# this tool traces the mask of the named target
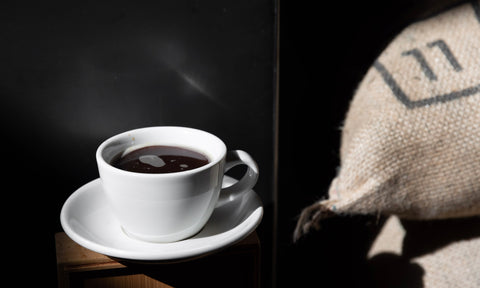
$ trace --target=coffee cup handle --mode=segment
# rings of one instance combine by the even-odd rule
[[[219,197],[215,207],[221,206],[226,203],[231,201],[240,195],[250,190],[256,183],[258,178],[259,172],[258,166],[255,161],[247,152],[240,150],[233,150],[227,152],[226,161],[224,171],[224,173],[234,167],[238,165],[247,165],[248,167],[247,171],[239,181],[230,186],[221,189]]]

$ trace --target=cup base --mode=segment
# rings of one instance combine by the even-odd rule
[[[184,231],[172,234],[164,235],[160,236],[146,235],[134,233],[129,231],[122,225],[121,224],[121,229],[124,234],[133,239],[146,242],[159,243],[169,243],[181,241],[191,237],[197,234],[202,228],[201,226],[199,230],[194,231]]]

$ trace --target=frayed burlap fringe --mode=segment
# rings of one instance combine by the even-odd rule
[[[293,238],[294,242],[298,241],[301,237],[309,232],[312,228],[318,230],[320,227],[320,221],[327,218],[335,215],[335,213],[321,203],[317,202],[303,209],[298,220],[294,233]]]
[[[318,228],[320,220],[336,214],[369,214],[398,215],[403,218],[416,219],[442,219],[480,215],[480,4],[476,1],[464,4],[432,18],[410,25],[394,39],[375,61],[360,84],[350,105],[342,132],[342,140],[340,152],[341,169],[329,188],[328,200],[320,201],[308,207],[301,213],[294,235],[294,240],[299,238],[313,228]]]

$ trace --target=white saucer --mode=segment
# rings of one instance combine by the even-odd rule
[[[100,178],[86,184],[74,192],[63,205],[60,217],[62,227],[69,237],[82,246],[91,250],[111,257],[129,260],[144,261],[179,261],[187,258],[198,257],[229,246],[243,239],[256,229],[263,216],[263,208],[259,196],[252,190],[248,191],[230,202],[216,208],[206,225],[199,233],[189,239],[170,243],[151,243],[131,238],[124,233],[120,225],[110,210],[102,190]],[[225,175],[224,183],[228,185],[237,181]]]

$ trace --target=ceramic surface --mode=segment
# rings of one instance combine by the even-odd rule
[[[258,166],[248,153],[240,150],[232,150],[227,153],[227,149],[223,141],[214,135],[204,131],[187,127],[159,126],[131,130],[114,136],[106,140],[98,147],[96,155],[98,169],[107,201],[112,208],[113,213],[121,223],[123,228],[130,236],[143,240],[154,242],[171,242],[184,239],[196,234],[207,222],[216,206],[224,202],[223,200],[235,197],[253,187],[257,181],[258,175]],[[161,145],[181,147],[200,152],[208,157],[209,163],[203,166],[190,170],[173,173],[139,173],[122,170],[114,167],[110,164],[113,158],[122,153],[127,153],[132,150],[151,145]],[[225,171],[237,165],[248,165],[247,171],[240,181],[229,187],[222,187],[222,181]]]
[[[143,240],[154,242],[171,242],[184,239],[196,234],[201,230],[209,219],[220,198],[220,204],[249,190],[255,185],[258,177],[258,166],[248,153],[240,150],[233,150],[228,152],[223,141],[214,135],[204,131],[187,127],[159,126],[136,129],[118,134],[104,141],[97,150],[96,157],[100,176],[107,201],[112,208],[113,214],[121,223],[123,228],[130,236]],[[161,145],[181,147],[199,152],[209,157],[209,164],[190,170],[173,173],[139,173],[127,171],[116,168],[111,165],[112,158],[122,153],[127,153],[132,150],[151,145]],[[229,187],[222,187],[222,181],[225,171],[237,165],[247,165],[247,171],[240,181]]]
[[[100,178],[86,184],[73,193],[67,200],[62,209],[60,218],[63,229],[70,238],[86,248],[111,257],[130,260],[151,261],[178,261],[207,254],[226,247],[240,241],[254,231],[262,219],[263,209],[260,199],[254,191],[250,190],[214,209],[213,214],[200,232],[192,237],[184,240],[168,243],[156,243],[139,240],[126,235],[122,229],[120,224],[111,211],[104,194]],[[237,181],[225,175],[224,180],[224,186],[232,185]]]

